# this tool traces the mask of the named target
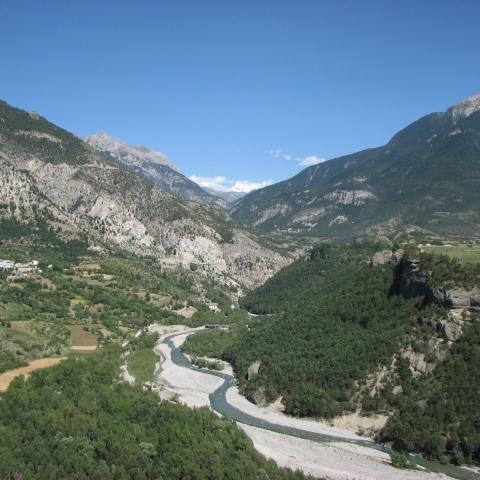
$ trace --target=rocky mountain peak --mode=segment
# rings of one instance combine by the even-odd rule
[[[134,146],[127,144],[118,138],[113,138],[104,131],[99,133],[85,137],[84,141],[94,149],[103,152],[107,152],[117,160],[121,160],[123,164],[133,167],[137,167],[144,163],[160,165],[165,165],[178,173],[182,173],[177,167],[170,162],[167,156],[160,152],[152,150],[145,146]]]
[[[480,94],[476,94],[462,101],[451,107],[446,112],[451,113],[454,123],[456,123],[456,120],[460,118],[464,118],[469,116],[476,111],[480,110]]]

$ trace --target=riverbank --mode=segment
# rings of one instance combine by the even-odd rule
[[[342,442],[316,442],[274,432],[265,429],[239,424],[251,439],[259,452],[274,460],[281,466],[302,470],[307,474],[317,477],[326,477],[332,480],[364,480],[429,479],[433,480],[450,478],[445,475],[416,471],[399,470],[393,468],[388,454],[372,449]],[[181,367],[173,363],[170,356],[171,348],[165,344],[157,344],[155,351],[164,359],[156,374],[156,382],[161,385],[160,398],[171,398],[175,395],[182,402],[191,407],[210,406],[209,395],[223,383],[222,379],[199,371]],[[347,440],[365,439],[351,432],[317,422],[289,417],[270,407],[261,408],[251,403],[239,394],[237,388],[230,388],[226,396],[229,403],[245,413],[268,422],[343,438]],[[174,346],[180,346],[188,335],[199,329],[191,329],[181,326],[172,326],[169,334],[162,331],[167,327],[158,327],[162,339],[175,333],[183,333],[173,338]]]
[[[193,370],[178,366],[171,361],[171,349],[168,345],[159,343],[168,336],[175,334],[182,334],[174,337],[173,342],[176,347],[181,346],[189,334],[200,330],[186,327],[181,325],[165,327],[156,325],[149,326],[149,331],[156,331],[160,334],[159,341],[154,349],[155,353],[161,356],[162,360],[157,366],[155,372],[155,381],[160,387],[159,394],[161,399],[170,399],[174,398],[192,408],[210,405],[209,394],[214,391],[223,384],[223,379],[209,375],[197,370]]]

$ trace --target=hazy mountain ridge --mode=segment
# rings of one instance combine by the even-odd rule
[[[266,231],[289,231],[298,235],[324,238],[351,239],[355,237],[375,237],[393,239],[415,234],[422,236],[476,237],[480,235],[480,214],[477,191],[480,180],[480,95],[476,95],[450,108],[446,112],[427,115],[395,134],[387,145],[341,157],[307,168],[291,179],[250,193],[236,203],[229,211],[233,217],[257,226]]]
[[[285,247],[277,246],[264,236],[260,237],[252,231],[246,231],[216,206],[189,202],[171,194],[116,165],[70,133],[52,124],[40,116],[11,107],[4,102],[0,102],[0,176],[3,187],[0,195],[1,217],[13,217],[25,222],[40,213],[54,223],[56,218],[67,223],[72,231],[85,232],[106,245],[112,244],[136,254],[154,256],[163,265],[190,268],[195,264],[200,271],[212,276],[222,283],[238,287],[242,285],[250,287],[261,284],[278,269],[291,262],[291,256]]]
[[[246,192],[220,191],[206,187],[202,187],[206,192],[212,195],[222,198],[230,204],[234,203],[245,196],[247,194]]]
[[[200,186],[183,175],[179,169],[171,163],[166,155],[152,150],[145,146],[138,147],[127,144],[120,139],[111,137],[103,131],[97,134],[88,136],[83,140],[97,151],[105,155],[116,163],[148,181],[157,185],[169,192],[186,199],[201,203],[215,204],[227,210],[228,204],[223,199],[205,192]]]

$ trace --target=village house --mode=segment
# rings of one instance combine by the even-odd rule
[[[33,266],[29,263],[25,264],[19,263],[15,263],[15,270],[19,273],[27,273],[33,270]]]
[[[209,309],[216,313],[219,312],[220,312],[220,308],[218,307],[218,303],[208,303],[205,305],[207,305]]]
[[[4,260],[0,259],[0,269],[3,271],[14,268],[14,262],[9,260]]]

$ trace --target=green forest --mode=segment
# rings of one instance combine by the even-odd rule
[[[52,368],[34,371],[27,381],[18,376],[0,397],[0,478],[47,479],[187,479],[236,479],[241,478],[300,479],[304,477],[301,473],[279,468],[254,450],[252,441],[227,417],[220,418],[207,408],[193,409],[171,402],[158,402],[158,396],[118,381],[121,349],[115,345],[103,347],[102,352],[80,360],[70,359]]]
[[[241,299],[242,306],[259,315],[233,325],[228,332],[206,332],[188,338],[183,350],[192,355],[216,357],[231,362],[237,373],[241,391],[248,397],[261,388],[269,402],[282,396],[286,414],[330,419],[345,413],[358,411],[365,416],[380,413],[392,415],[387,424],[378,434],[378,440],[400,451],[415,452],[440,461],[467,464],[480,462],[480,399],[478,393],[480,374],[480,328],[478,314],[470,313],[463,326],[463,334],[457,342],[449,342],[442,331],[435,331],[427,322],[446,320],[449,312],[438,306],[429,304],[425,296],[406,300],[400,290],[403,263],[372,266],[372,254],[387,247],[384,243],[367,241],[340,246],[324,244],[314,248],[306,261],[302,258],[278,273],[264,284]],[[479,265],[461,267],[446,257],[418,253],[412,250],[405,253],[420,260],[420,270],[429,270],[431,285],[473,286],[480,273]],[[406,349],[421,354],[434,368],[427,373],[413,374],[408,359],[401,355]],[[256,361],[262,362],[258,374],[248,381],[247,370]],[[384,367],[388,372],[373,392],[373,379]]]

